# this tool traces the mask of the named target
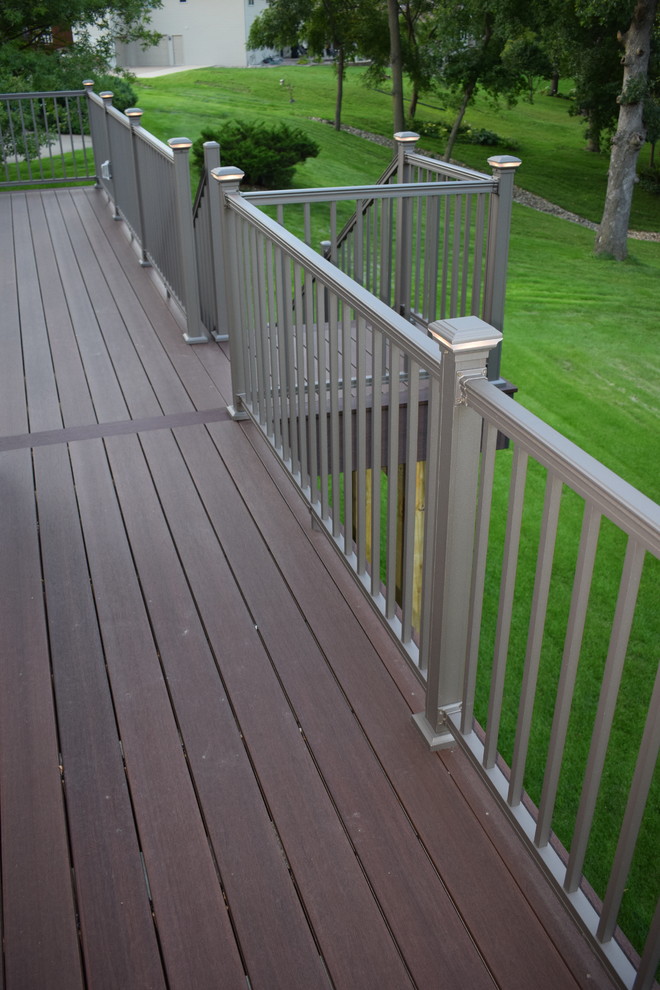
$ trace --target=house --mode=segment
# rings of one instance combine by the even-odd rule
[[[246,42],[252,22],[267,7],[267,0],[164,0],[162,6],[152,11],[150,27],[163,35],[160,44],[143,50],[138,43],[116,43],[116,58],[118,66],[129,68],[175,66],[206,66],[243,67],[255,63],[256,56],[247,51]]]

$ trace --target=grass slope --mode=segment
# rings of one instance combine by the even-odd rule
[[[314,167],[307,165],[299,173],[299,185],[337,185],[357,181],[361,166],[373,158],[384,163],[389,159],[385,148],[362,148],[348,135],[339,135],[311,118],[333,119],[336,78],[332,66],[311,65],[245,69],[201,69],[138,81],[139,104],[145,112],[143,125],[165,140],[181,133],[195,140],[202,128],[235,116],[286,121],[309,132],[331,156],[317,159]],[[484,96],[479,96],[465,118],[471,126],[490,129],[506,140],[503,146],[484,147],[460,143],[455,147],[454,156],[474,168],[488,171],[487,157],[510,150],[507,142],[516,141],[516,155],[523,160],[516,179],[522,187],[593,221],[600,221],[605,194],[609,156],[586,153],[582,125],[568,114],[570,101],[537,94],[532,105],[522,101],[514,107],[495,109]],[[348,68],[345,82],[343,124],[392,137],[392,102],[385,93],[367,89],[363,82],[364,69],[356,66]],[[660,230],[660,199],[636,187],[630,229]],[[422,105],[415,123],[452,119],[452,111]],[[444,147],[437,139],[424,138],[421,145],[432,152],[441,153]],[[644,146],[639,165],[648,163],[650,148]],[[380,168],[368,173],[375,178]],[[290,102],[290,87],[295,102]],[[427,103],[437,104],[431,96]]]

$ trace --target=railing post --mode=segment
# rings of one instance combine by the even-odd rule
[[[138,236],[141,249],[140,265],[144,267],[150,267],[151,263],[148,257],[147,252],[141,179],[137,147],[137,140],[135,129],[141,125],[142,110],[135,107],[124,110],[129,120],[130,126],[133,168],[133,176],[136,193],[138,209]]]
[[[113,205],[113,219],[118,220],[122,219],[118,207],[115,191],[112,163],[112,145],[110,129],[108,125],[108,110],[112,105],[113,93],[110,91],[105,91],[98,94],[103,101],[104,111],[104,126],[106,147],[108,150],[108,159],[101,164],[101,177],[108,181],[111,193]]]
[[[202,324],[193,221],[189,161],[189,153],[192,143],[187,137],[171,138],[167,143],[173,152],[178,239],[183,278],[185,311],[187,330],[184,334],[184,338],[187,343],[206,343],[209,338]]]
[[[482,419],[465,404],[464,381],[476,377],[485,377],[488,353],[502,340],[500,332],[477,317],[469,316],[434,322],[428,330],[438,340],[442,354],[440,386],[431,393],[429,409],[429,447],[426,521],[424,539],[423,585],[420,656],[427,673],[425,711],[412,716],[432,750],[453,746],[448,716],[460,710],[467,650],[469,606],[474,540]]]
[[[85,90],[87,101],[87,110],[92,148],[94,158],[96,175],[95,188],[101,188],[100,175],[100,167],[98,149],[98,140],[95,141],[94,133],[96,126],[96,120],[92,108],[94,103],[90,98],[94,85],[94,80],[89,79],[85,79],[82,84]]]
[[[400,196],[397,200],[395,257],[395,269],[394,308],[396,312],[407,318],[410,314],[412,248],[411,201]],[[415,146],[421,135],[411,131],[401,131],[394,134],[397,151],[397,184],[410,182],[410,166],[406,160],[406,153]]]
[[[501,332],[503,329],[509,243],[515,173],[521,162],[519,158],[507,155],[490,157],[488,161],[498,185],[497,191],[491,195],[486,256],[483,319]],[[501,344],[491,353],[488,362],[488,378],[492,381],[500,380]]]
[[[243,359],[241,312],[239,293],[237,256],[233,218],[226,202],[227,196],[238,192],[244,172],[233,166],[214,168],[210,174],[209,188],[216,296],[226,299],[232,385],[232,404],[229,408],[230,415],[236,420],[245,419],[247,415],[242,408],[242,397],[245,393],[245,383]]]
[[[223,342],[229,339],[228,329],[229,325],[226,296],[224,285],[219,286],[217,272],[223,273],[225,263],[221,243],[214,243],[213,236],[213,220],[212,209],[209,208],[209,227],[211,234],[210,252],[211,256],[211,268],[213,280],[215,307],[215,319],[216,331],[211,334],[217,342]],[[212,181],[211,174],[214,169],[220,167],[221,161],[219,142],[213,141],[208,141],[203,143],[204,161],[204,168],[207,181],[206,189],[209,196],[209,203],[213,203],[211,187],[216,184]]]

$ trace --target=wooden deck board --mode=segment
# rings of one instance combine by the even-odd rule
[[[0,299],[5,315],[0,338],[0,493],[4,511],[0,521],[0,798],[3,961],[0,990],[167,987],[338,990],[468,987],[608,988],[613,984],[463,757],[428,753],[409,718],[423,704],[421,687],[304,507],[254,427],[229,421],[224,408],[232,393],[225,345],[186,346],[177,319],[96,190],[0,196]],[[34,326],[24,388],[21,344]],[[40,381],[45,389],[28,423],[26,397],[37,395]]]
[[[47,986],[55,973],[66,974],[62,983],[50,982],[50,986],[75,989],[83,986],[69,859],[65,805],[59,766],[60,760],[52,690],[36,523],[30,450],[0,454],[0,542],[3,566],[0,570],[0,620],[2,665],[0,699],[0,773],[3,909],[4,967],[8,987],[29,987]]]

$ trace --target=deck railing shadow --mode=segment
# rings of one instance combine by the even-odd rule
[[[152,265],[185,314],[191,344],[227,337],[231,356],[233,416],[257,424],[298,487],[316,523],[326,532],[425,688],[426,706],[414,719],[430,747],[459,746],[467,752],[624,987],[650,988],[659,962],[660,909],[645,912],[646,941],[637,957],[617,927],[630,869],[653,824],[652,782],[660,741],[657,660],[642,643],[639,620],[657,605],[660,508],[498,389],[512,187],[517,159],[492,160],[493,177],[436,163],[414,151],[416,134],[398,134],[395,159],[380,183],[359,188],[240,193],[241,169],[220,165],[218,145],[207,145],[205,174],[192,210],[187,138],[162,143],[142,128],[137,108],[121,114],[111,106],[111,94],[96,95],[89,84],[87,98],[98,182],[137,243],[140,263]],[[590,876],[589,845],[601,800],[614,778],[619,793],[616,835],[603,880]],[[581,779],[569,827],[558,820],[557,805],[566,765]],[[584,712],[576,692],[593,653],[600,659],[591,708]],[[635,736],[636,760],[628,769],[617,765],[616,734],[624,725]],[[646,672],[643,698],[630,671],[641,663]],[[498,433],[510,438],[512,449],[496,456]],[[640,718],[632,729],[631,706]]]

